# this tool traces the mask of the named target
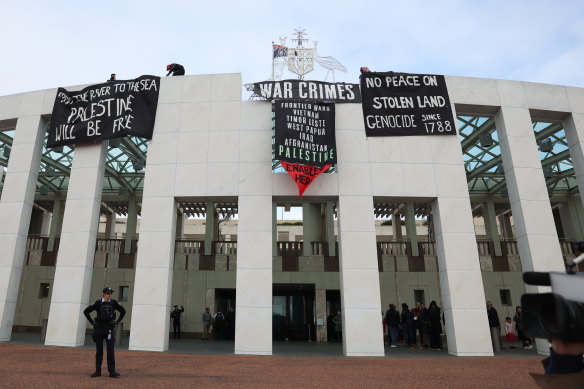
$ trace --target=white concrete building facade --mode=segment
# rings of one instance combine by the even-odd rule
[[[124,279],[132,286],[128,304],[132,307],[125,324],[131,350],[167,351],[170,327],[169,310],[188,288],[216,281],[216,289],[234,287],[236,294],[235,354],[272,354],[273,288],[275,283],[320,283],[339,289],[344,327],[343,353],[348,356],[384,356],[383,329],[378,312],[402,297],[389,290],[398,282],[380,271],[380,263],[395,276],[401,264],[379,253],[374,210],[378,202],[404,202],[407,227],[415,232],[408,237],[416,240],[413,203],[425,202],[431,207],[435,253],[422,259],[434,273],[416,275],[417,282],[435,285],[433,295],[443,306],[449,354],[460,356],[493,356],[485,306],[487,282],[477,245],[470,195],[460,141],[458,136],[366,137],[360,104],[336,104],[336,139],[339,159],[334,173],[321,175],[306,191],[301,201],[323,205],[315,210],[305,209],[304,250],[310,233],[306,219],[322,211],[324,242],[329,246],[329,257],[338,255],[338,272],[302,277],[286,273],[277,261],[275,206],[298,201],[296,186],[286,173],[275,173],[272,168],[272,107],[268,101],[242,101],[241,74],[220,74],[162,78],[153,139],[149,143],[142,192],[129,199],[128,212],[134,219],[127,226],[135,231],[137,201],[141,209],[139,244],[133,269],[120,269],[113,280],[104,274],[113,263],[100,264],[99,246],[96,254],[100,207],[107,195],[103,191],[107,145],[76,145],[65,195],[53,197],[53,222],[43,228],[49,232],[49,246],[55,229],[61,230],[55,265],[43,268],[43,279],[52,280],[50,302],[36,308],[49,318],[45,345],[82,346],[87,326],[82,310],[99,295],[106,279],[121,285]],[[578,188],[584,186],[584,89],[569,87],[487,79],[446,77],[449,93],[456,114],[479,114],[494,118],[511,209],[521,270],[563,270],[562,251],[533,127],[534,118],[559,122],[565,130]],[[24,271],[33,265],[29,234],[35,203],[46,126],[50,118],[56,89],[0,97],[0,130],[12,129],[14,133],[0,200],[0,342],[9,340],[27,290]],[[189,272],[191,260],[178,251],[183,216],[176,212],[184,202],[215,203],[237,204],[236,263],[226,256],[223,274],[218,275],[219,262],[215,262],[215,273]],[[494,230],[495,256],[501,249],[493,202],[484,200],[486,228]],[[327,315],[322,307],[326,286],[316,287],[315,323]],[[582,228],[575,210],[565,218],[575,231]],[[580,197],[566,202],[566,209],[582,209]],[[206,249],[196,261],[202,261],[216,238],[211,231]],[[523,292],[515,272],[515,297]],[[410,255],[422,257],[417,240]],[[214,299],[201,286],[205,304]],[[124,250],[129,252],[133,234],[128,234]],[[337,221],[336,234],[331,224],[335,207]],[[213,213],[207,213],[207,225],[214,225]],[[115,217],[108,231],[115,230]]]

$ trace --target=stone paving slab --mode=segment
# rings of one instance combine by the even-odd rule
[[[123,375],[117,380],[104,376],[90,379],[89,375],[94,369],[94,351],[89,348],[74,348],[39,346],[2,343],[0,347],[0,388],[158,388],[198,387],[261,388],[362,388],[473,388],[535,388],[528,373],[541,372],[540,357],[527,357],[466,358],[444,356],[439,358],[386,358],[316,357],[308,358],[277,356],[268,357],[258,356],[185,354],[126,351],[122,350],[116,351],[117,370]]]

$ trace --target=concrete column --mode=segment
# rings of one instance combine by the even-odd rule
[[[169,311],[171,302],[175,241],[176,215],[176,204],[173,196],[157,196],[158,192],[154,187],[160,171],[154,170],[151,165],[146,173],[146,182],[142,205],[142,213],[139,242],[140,248],[137,254],[129,348],[133,350],[152,351],[164,351],[168,349],[168,337],[170,325]]]
[[[402,233],[401,222],[400,216],[397,214],[395,212],[392,216],[392,221],[393,239],[399,240],[403,239]]]
[[[205,255],[211,255],[213,242],[217,240],[217,216],[215,208],[213,202],[206,202],[206,215],[205,238],[205,248],[204,246]]]
[[[582,235],[584,235],[584,208],[584,207],[580,198],[583,196],[577,195],[570,203],[570,209],[573,210],[572,213],[572,217],[577,218],[577,219],[579,226],[580,231],[582,231]],[[579,240],[584,240],[584,236],[583,237]]]
[[[60,236],[65,208],[65,203],[58,194],[53,203],[53,212],[51,220],[51,224],[49,230],[49,235],[47,251],[53,251],[56,237]]]
[[[573,199],[571,197],[568,202],[560,204],[558,208],[559,215],[560,219],[564,233],[565,239],[570,240],[582,240],[582,231],[579,222],[577,214],[572,212],[576,209],[572,203]]]
[[[184,239],[184,221],[185,217],[184,213],[180,210],[177,211],[176,228],[176,239]]]
[[[573,164],[575,174],[579,190],[580,193],[584,193],[584,113],[572,113],[563,120],[563,124]],[[580,196],[582,202],[584,203],[584,196]]]
[[[406,224],[406,230],[407,236],[411,246],[411,256],[419,256],[419,251],[417,235],[416,226],[414,203],[406,203],[406,219],[405,217]]]
[[[441,293],[444,307],[445,331],[448,341],[448,352],[453,355],[460,356],[492,356],[493,353],[485,305],[485,298],[470,203],[462,165],[459,177],[452,177],[453,183],[459,187],[459,197],[444,198],[440,197],[432,202],[434,221]]]
[[[584,222],[583,215],[581,211],[582,207],[582,201],[577,197],[571,197],[567,203],[562,205],[560,209],[562,220],[566,227],[571,233],[570,239],[578,241],[584,240]]]
[[[312,242],[320,242],[322,235],[321,208],[320,204],[304,202],[303,205],[303,256],[309,256],[313,255]]]
[[[18,118],[0,203],[0,268],[0,297],[0,341],[10,341],[22,270],[26,251],[27,232],[29,227],[37,180],[46,125],[41,117],[37,115]]]
[[[488,200],[487,203],[481,204],[483,212],[483,218],[485,223],[485,227],[487,235],[491,240],[493,242],[495,254],[497,256],[502,256],[502,251],[500,239],[497,225],[497,221],[495,209],[494,204],[492,200]]]
[[[564,264],[541,164],[529,110],[525,108],[502,107],[495,115],[495,120],[499,138],[512,213],[515,221],[518,248],[523,271],[564,271]],[[549,352],[547,341],[539,340],[537,344],[538,352],[544,354]],[[527,292],[540,292],[550,288],[526,286]]]
[[[28,230],[28,235],[39,235],[41,234],[41,230],[43,219],[44,213],[42,210],[33,207],[33,211],[32,209],[30,224]]]
[[[110,213],[112,214],[107,215],[106,219],[105,232],[104,237],[105,235],[105,239],[115,239],[116,235],[115,226],[116,228],[116,214],[114,213]]]
[[[277,223],[277,203],[273,201],[272,206],[272,254],[273,256],[277,256],[277,242],[278,238]]]
[[[239,220],[238,229],[238,243],[236,285],[237,291],[236,314],[235,354],[271,355],[272,351],[272,219],[272,195],[240,195],[238,201]]]
[[[87,323],[82,312],[89,303],[96,241],[99,225],[99,219],[107,143],[94,145],[76,145],[69,183],[66,204],[56,268],[45,345],[51,345],[75,347],[84,345]]]
[[[384,356],[383,335],[383,329],[379,314],[381,306],[380,290],[373,206],[373,197],[364,195],[339,195],[338,211],[340,279],[343,323],[343,353],[347,356]]]
[[[329,256],[336,256],[336,244],[334,226],[334,213],[333,202],[326,202],[325,225],[326,235],[326,239],[328,246],[328,252]]]
[[[48,236],[52,217],[50,212],[46,211],[43,211],[40,231],[40,235],[43,236]]]
[[[500,223],[501,227],[502,225],[502,235],[504,239],[508,240],[512,240],[514,237],[513,228],[511,224],[511,213],[507,213],[500,216],[499,215]]]
[[[322,289],[316,289],[315,292],[316,329],[316,342],[327,342],[327,326],[326,303],[326,290]],[[319,320],[322,320],[323,325],[319,325]]]
[[[126,227],[126,231],[124,247],[124,253],[128,255],[131,251],[131,247],[132,241],[136,235],[137,219],[137,204],[136,199],[134,194],[129,196],[128,207],[128,211]]]

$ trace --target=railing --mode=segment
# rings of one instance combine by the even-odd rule
[[[27,250],[46,250],[48,241],[48,237],[34,236],[28,236],[27,241],[27,247],[26,245]]]
[[[492,255],[491,250],[490,241],[477,241],[478,254],[481,255]]]
[[[519,254],[517,244],[518,243],[514,240],[502,240],[501,243],[503,249],[503,253],[509,255],[517,255]]]
[[[292,242],[286,241],[278,241],[277,244],[277,249],[278,255],[284,255],[301,256],[303,253],[303,242],[291,241]]]
[[[421,250],[420,254],[423,255],[435,256],[436,254],[435,242],[427,241],[422,241],[424,242],[419,242],[419,243]]]
[[[204,245],[204,241],[186,240],[176,240],[175,245],[175,253],[180,254],[196,254],[203,253]]]
[[[325,255],[325,248],[326,242],[314,241],[312,243],[311,241],[312,255]]]
[[[409,248],[410,242],[408,241],[392,241],[388,242],[377,242],[378,249],[378,253],[379,252],[383,255],[407,255],[407,252],[409,252]]]
[[[96,244],[96,252],[101,252],[118,253],[123,251],[124,239],[97,239]]]
[[[215,244],[215,254],[232,255],[236,255],[237,253],[237,241],[216,241]]]
[[[570,255],[577,255],[577,254],[574,249],[574,246],[572,241],[560,241],[561,251],[563,256]]]

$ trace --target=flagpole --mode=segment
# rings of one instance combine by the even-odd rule
[[[272,52],[271,50],[272,56],[272,81],[275,81],[274,76],[275,69],[274,68],[274,43],[272,40]]]

